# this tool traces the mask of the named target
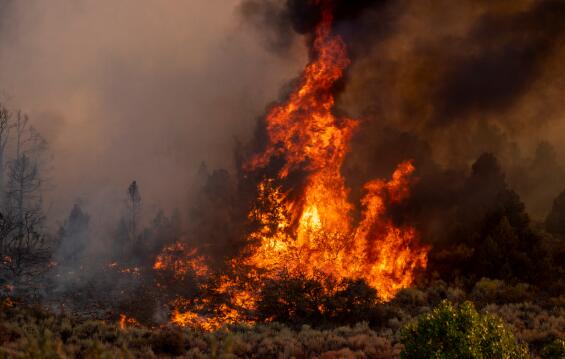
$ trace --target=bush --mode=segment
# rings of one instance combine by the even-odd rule
[[[542,359],[561,359],[565,358],[565,339],[557,339],[543,348],[541,355],[542,354]]]
[[[175,330],[171,329],[167,329],[158,332],[153,335],[152,340],[151,346],[154,352],[158,354],[166,354],[176,356],[182,355],[185,351],[185,341],[182,332]]]
[[[527,358],[528,354],[525,347],[517,343],[513,334],[506,328],[501,320],[489,314],[480,315],[471,303],[466,302],[457,307],[445,300],[431,312],[422,316],[417,323],[408,324],[401,332],[401,343],[405,346],[400,356],[405,359],[416,358],[502,358],[506,359],[515,358]]]
[[[559,304],[544,306],[533,303],[516,303],[502,305],[490,304],[485,307],[484,311],[495,315],[503,320],[513,331],[515,335],[520,341],[528,343],[530,351],[535,352],[540,352],[547,343],[552,341],[556,338],[565,338],[565,306]]]
[[[526,302],[532,300],[534,295],[534,290],[530,285],[523,283],[519,283],[514,286],[507,284],[503,281],[499,280],[493,280],[486,278],[481,278],[475,285],[471,293],[471,299],[476,303],[484,304],[491,303],[513,303]]]
[[[356,324],[365,321],[374,324],[378,319],[377,307],[379,303],[377,291],[361,280],[344,280],[337,282],[328,280],[324,281],[307,278],[292,278],[280,280],[269,280],[262,290],[257,310],[259,320],[268,322],[273,321],[296,326],[306,324],[315,326]]]

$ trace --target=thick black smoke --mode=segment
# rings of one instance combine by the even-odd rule
[[[351,45],[360,40],[359,36],[363,36],[368,31],[372,32],[374,36],[383,31],[386,21],[380,21],[378,25],[373,21],[369,23],[359,20],[367,12],[371,13],[382,9],[391,0],[360,0],[356,1],[338,0],[324,0],[320,1],[304,0],[244,0],[240,6],[240,11],[246,20],[258,26],[268,48],[280,54],[286,53],[291,46],[296,34],[307,35],[312,33],[321,19],[322,10],[331,9],[334,22],[334,30],[346,38],[347,42]]]
[[[565,36],[565,1],[539,1],[528,10],[514,14],[495,14],[487,13],[479,19],[466,38],[454,41],[453,45],[459,49],[468,49],[460,54],[456,54],[445,75],[445,80],[439,90],[434,124],[460,119],[466,113],[478,111],[500,111],[509,107],[529,90],[534,82],[538,78],[547,58]]]
[[[296,0],[280,1],[260,1],[248,0],[241,5],[246,19],[263,18],[261,24],[270,36],[266,41],[282,57],[302,34],[308,47],[323,4],[330,4],[334,17],[334,32],[345,40],[352,63],[345,79],[340,85],[337,111],[359,119],[360,125],[343,168],[354,201],[358,203],[363,194],[361,186],[372,178],[388,178],[398,163],[408,159],[415,160],[417,181],[407,203],[390,209],[395,223],[416,226],[424,241],[439,249],[462,245],[472,254],[458,260],[466,263],[466,270],[477,274],[481,266],[487,268],[478,258],[496,246],[489,242],[495,236],[508,237],[509,259],[499,259],[508,266],[534,269],[527,253],[540,255],[540,239],[530,229],[530,218],[543,221],[554,199],[565,188],[564,149],[558,147],[562,136],[550,134],[551,128],[563,128],[561,113],[565,111],[559,94],[565,90],[565,72],[560,64],[565,60],[565,2],[552,0],[536,1],[441,1],[432,3],[415,0],[313,2]],[[254,142],[261,143],[265,135],[260,121]],[[509,272],[502,271],[492,275],[505,278]],[[434,251],[432,261],[439,256]],[[525,278],[525,272],[515,275]]]

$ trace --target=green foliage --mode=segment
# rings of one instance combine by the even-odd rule
[[[431,312],[422,316],[417,323],[408,324],[401,333],[401,341],[405,347],[401,354],[401,358],[407,359],[420,358],[486,358],[493,359],[528,358],[527,350],[516,342],[513,334],[506,328],[501,320],[488,314],[480,315],[471,303],[465,302],[458,307],[445,300]]]

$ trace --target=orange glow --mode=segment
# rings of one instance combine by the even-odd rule
[[[134,318],[130,318],[128,317],[124,314],[120,314],[119,320],[118,325],[119,323],[119,328],[122,330],[126,329],[129,326],[138,326],[139,324]]]
[[[205,258],[199,255],[197,249],[189,247],[181,242],[177,242],[169,246],[165,247],[155,261],[153,267],[154,270],[168,270],[173,272],[178,279],[183,279],[187,274],[191,273],[197,276],[202,277],[207,275],[209,271]]]
[[[355,206],[348,200],[349,192],[341,171],[357,121],[335,115],[333,89],[349,64],[345,45],[339,37],[332,34],[332,16],[330,11],[324,11],[315,33],[314,48],[315,58],[307,65],[298,87],[285,103],[273,108],[266,118],[268,143],[265,149],[245,163],[243,169],[248,173],[267,167],[273,159],[282,160],[283,164],[275,175],[260,182],[257,187],[257,199],[247,218],[258,228],[248,235],[248,246],[244,256],[231,260],[231,274],[216,274],[214,292],[228,298],[228,304],[222,304],[209,311],[210,300],[206,297],[191,302],[180,300],[173,304],[172,322],[178,325],[213,330],[226,323],[249,322],[244,313],[255,309],[263,279],[281,279],[282,274],[311,277],[321,274],[337,279],[363,279],[376,290],[381,299],[389,300],[401,289],[413,284],[416,271],[426,267],[429,248],[420,244],[414,227],[395,225],[387,214],[387,205],[405,201],[409,196],[415,168],[410,160],[397,166],[390,181],[376,179],[365,184],[359,219],[354,219]],[[179,243],[166,248],[156,260],[154,270],[171,270],[181,279],[191,270],[197,277],[210,276],[211,272],[198,252]],[[288,180],[291,174],[298,174],[304,181],[298,186],[290,186]],[[240,268],[251,268],[242,275]],[[180,261],[175,254],[182,254]]]
[[[299,89],[291,95],[287,102],[273,109],[267,117],[268,147],[246,165],[246,169],[253,170],[266,166],[273,157],[284,158],[285,163],[275,179],[266,180],[259,185],[258,207],[252,211],[250,217],[260,224],[260,229],[251,235],[260,245],[247,260],[247,264],[269,270],[273,273],[283,270],[290,273],[311,275],[320,272],[338,279],[346,278],[363,279],[377,290],[382,299],[389,300],[399,289],[412,285],[415,270],[426,266],[428,249],[418,244],[416,231],[410,227],[397,228],[386,215],[386,203],[400,202],[409,196],[409,188],[414,167],[410,161],[400,164],[389,181],[374,180],[364,185],[365,195],[361,203],[363,209],[361,221],[355,226],[352,216],[353,206],[348,200],[348,192],[341,170],[351,136],[356,126],[355,120],[335,116],[332,112],[334,101],[332,89],[349,63],[344,45],[340,38],[331,34],[331,14],[326,10],[316,32],[314,47],[319,56],[306,67]],[[304,189],[290,201],[283,191],[284,181],[291,172],[296,170],[305,171],[307,175]]]

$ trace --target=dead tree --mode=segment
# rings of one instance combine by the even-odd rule
[[[132,242],[137,238],[139,221],[141,212],[141,198],[138,185],[135,179],[128,188],[127,195],[127,202],[126,200],[127,208],[128,233],[128,237]]]
[[[22,226],[26,216],[34,215],[32,216],[42,217],[41,204],[42,200],[41,193],[41,189],[43,182],[41,167],[43,161],[42,156],[46,149],[46,142],[43,138],[34,128],[29,126],[29,120],[27,116],[23,116],[18,112],[17,119],[15,125],[15,157],[9,162],[7,176],[6,197],[7,201],[6,206],[6,211],[17,219],[17,222]]]
[[[25,213],[23,217],[23,222],[16,221],[12,218],[4,216],[0,216],[0,237],[4,244],[3,251],[0,261],[0,267],[10,273],[12,278],[17,279],[21,278],[23,275],[34,276],[42,272],[50,258],[50,252],[45,245],[46,238],[42,232],[41,221],[43,220],[32,213]]]
[[[16,278],[26,274],[30,275],[36,272],[40,263],[44,263],[48,258],[43,231],[44,216],[42,209],[42,197],[41,193],[43,181],[42,171],[43,155],[46,149],[46,143],[39,133],[31,127],[27,116],[23,116],[18,112],[16,120],[13,126],[15,130],[14,139],[14,157],[8,161],[4,194],[5,202],[2,208],[2,218],[0,222],[0,264],[3,269],[7,270]]]
[[[7,151],[7,147],[10,131],[13,126],[11,122],[11,114],[7,108],[0,104],[0,206],[4,205],[4,195],[6,190],[5,185],[5,167]]]

